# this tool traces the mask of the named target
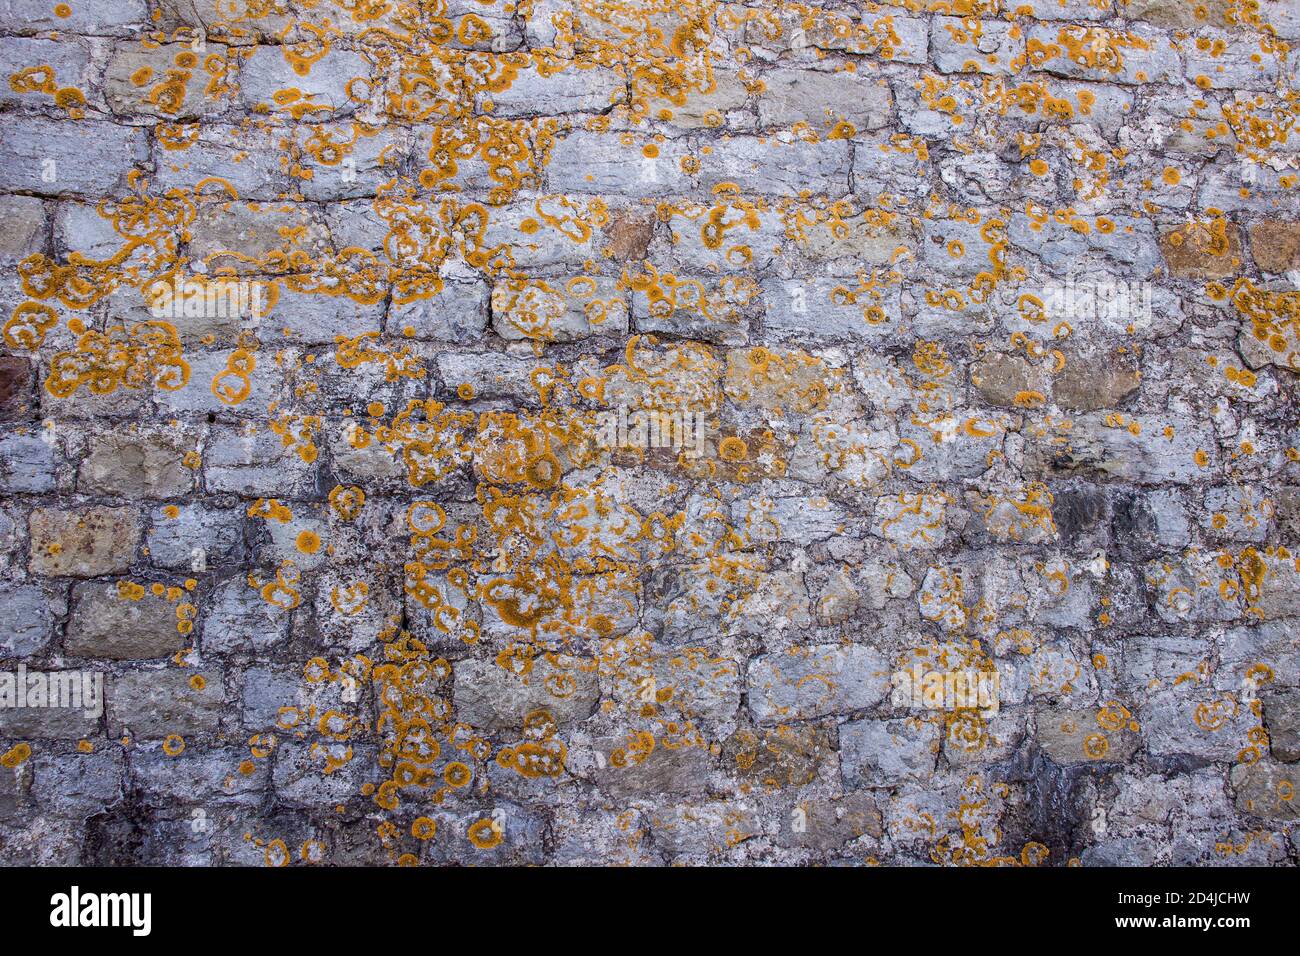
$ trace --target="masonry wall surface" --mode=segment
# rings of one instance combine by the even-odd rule
[[[77,864],[295,865],[590,864],[1296,865],[1300,742],[1300,310],[1300,6],[1284,0],[970,0],[802,3],[641,0],[0,0],[0,862]]]

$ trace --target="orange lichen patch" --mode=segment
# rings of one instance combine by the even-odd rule
[[[107,395],[120,388],[137,389],[152,386],[166,391],[179,390],[189,381],[190,366],[183,358],[176,330],[170,323],[150,321],[135,324],[128,330],[119,326],[104,334],[90,330],[81,334],[74,350],[58,352],[53,356],[45,388],[53,397],[69,398],[84,384],[92,394]]]
[[[740,403],[753,404],[779,416],[787,408],[802,414],[825,411],[829,407],[832,397],[844,388],[843,371],[827,368],[820,359],[798,350],[782,352],[759,346],[728,354],[724,386],[727,396]]]
[[[340,520],[353,521],[359,516],[366,500],[365,492],[360,487],[338,485],[333,488],[329,494],[328,500],[333,511]]]
[[[228,358],[225,369],[214,376],[211,385],[211,391],[224,405],[238,405],[249,397],[252,387],[250,376],[256,367],[256,360],[254,355],[246,349],[238,348]]]
[[[1237,140],[1236,152],[1262,163],[1281,145],[1286,143],[1297,122],[1297,92],[1291,89],[1283,97],[1271,99],[1261,94],[1241,96],[1233,100],[1225,101],[1221,108],[1223,118]],[[1203,89],[1211,86],[1207,77]],[[1202,86],[1201,77],[1197,77],[1197,85]]]
[[[471,824],[467,832],[467,838],[477,849],[484,850],[492,849],[498,846],[503,842],[504,836],[501,826],[492,819],[486,817]]]
[[[1124,50],[1150,50],[1153,44],[1134,32],[1122,32],[1106,28],[1066,26],[1059,29],[1055,43],[1046,43],[1031,37],[1027,44],[1028,62],[1035,67],[1041,67],[1051,60],[1064,56],[1080,66],[1117,73],[1124,69]]]
[[[248,508],[246,514],[250,517],[258,517],[268,520],[273,520],[283,524],[293,519],[293,513],[289,508],[273,498],[269,500],[259,498]]]
[[[731,436],[722,440],[719,446],[719,455],[724,461],[733,462],[743,461],[748,456],[748,447],[744,440],[737,436]]]
[[[30,758],[32,750],[28,743],[17,743],[0,757],[0,766],[10,769],[18,768]]]
[[[1173,275],[1201,278],[1219,278],[1235,274],[1241,266],[1241,251],[1237,227],[1221,216],[1205,221],[1195,221],[1165,234],[1162,240],[1162,249]]]
[[[263,857],[265,866],[275,868],[288,866],[292,858],[287,846],[283,840],[275,839],[266,844]]]
[[[321,548],[321,541],[319,536],[314,531],[308,530],[303,530],[297,536],[295,540],[295,546],[297,550],[305,554],[315,554]]]
[[[67,111],[69,119],[77,120],[83,118],[86,99],[82,91],[73,87],[59,87],[56,82],[54,69],[47,65],[22,69],[11,75],[9,81],[10,89],[17,94],[41,93],[51,97],[55,105]]]
[[[34,351],[42,345],[48,332],[57,326],[58,316],[54,309],[38,302],[29,301],[19,304],[3,327],[3,337],[6,344],[15,349]]]
[[[274,580],[263,583],[253,576],[249,575],[249,585],[259,590],[263,600],[268,603],[287,610],[295,609],[301,601],[301,594],[295,587],[301,580],[300,572],[292,562],[286,560],[276,572]]]
[[[1231,289],[1225,290],[1221,285],[1210,291],[1213,298],[1227,298],[1245,323],[1249,323],[1248,331],[1252,338],[1261,345],[1276,363],[1300,372],[1300,291],[1270,291],[1257,287],[1249,278],[1237,278]]]

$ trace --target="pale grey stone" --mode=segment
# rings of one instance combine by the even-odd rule
[[[813,645],[784,653],[768,654],[751,661],[748,672],[749,705],[758,721],[764,723],[798,720],[870,709],[882,701],[888,694],[891,668],[883,654],[874,648],[862,645]]]

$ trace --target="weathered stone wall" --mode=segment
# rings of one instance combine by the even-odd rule
[[[1289,0],[973,0],[733,4],[701,0],[0,0],[0,754],[0,860],[69,863],[842,863],[1295,864],[1300,707],[1300,464],[1296,385],[1300,368],[1299,7]],[[107,704],[53,707],[48,697],[85,679]],[[637,431],[646,410],[683,431]]]

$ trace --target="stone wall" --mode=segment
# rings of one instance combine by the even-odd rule
[[[1300,137],[1300,8],[1288,0],[972,0],[737,4],[704,0],[0,0],[0,755],[0,861],[75,864],[1295,864],[1300,711],[1300,459]]]

